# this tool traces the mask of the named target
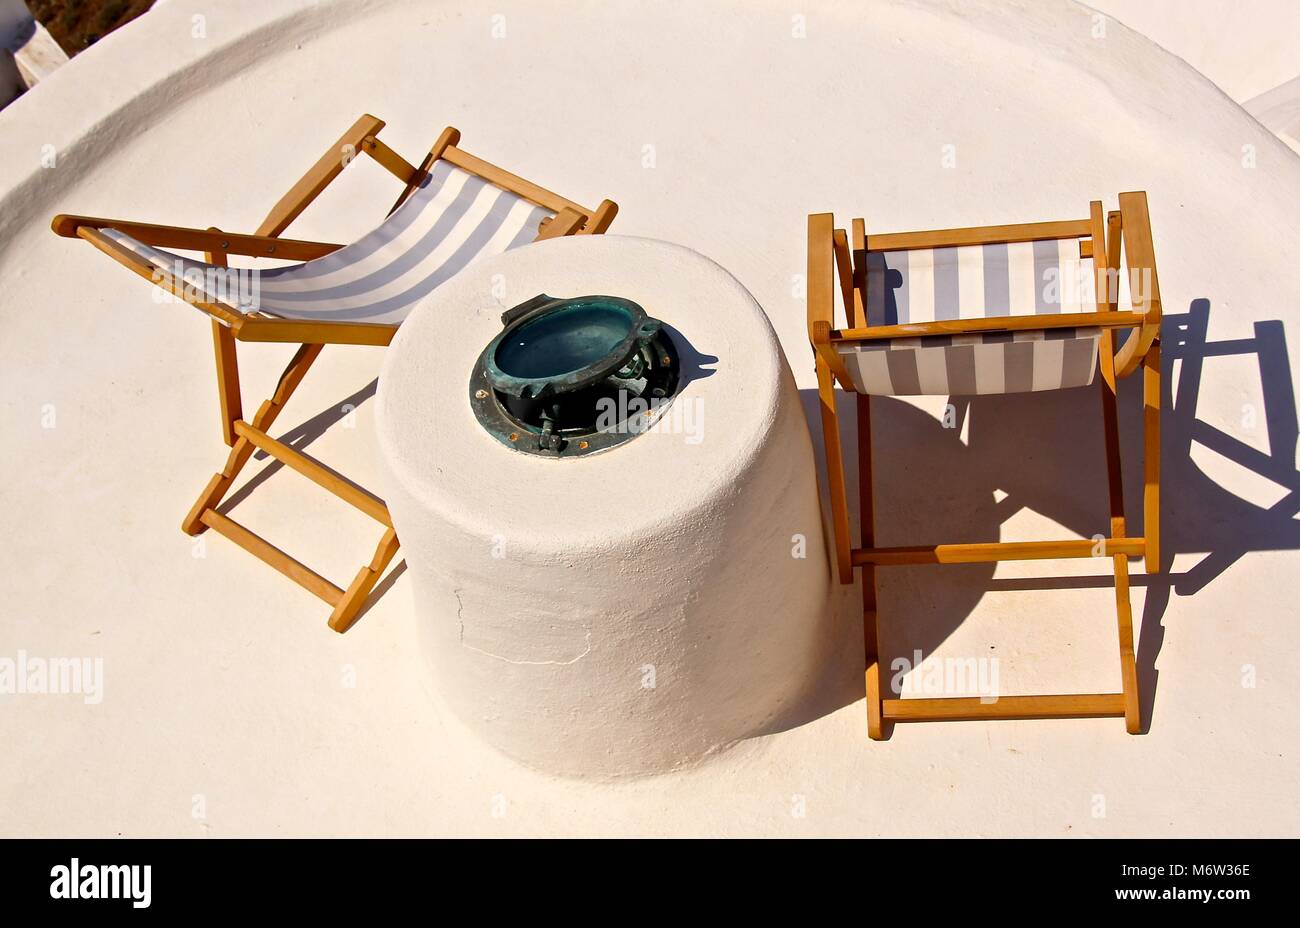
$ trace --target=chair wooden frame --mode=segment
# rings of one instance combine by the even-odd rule
[[[231,449],[223,469],[212,477],[181,525],[192,536],[213,528],[334,607],[327,624],[340,633],[352,626],[373,588],[400,547],[385,503],[313,459],[268,435],[270,428],[326,344],[387,346],[399,327],[395,324],[307,321],[278,318],[199,299],[185,283],[108,237],[100,230],[113,229],[154,247],[203,252],[207,262],[225,267],[229,255],[305,261],[332,253],[342,245],[281,237],[285,230],[360,152],[370,156],[405,185],[389,211],[391,215],[419,185],[440,159],[555,213],[539,225],[537,240],[574,234],[603,234],[617,214],[617,204],[607,199],[591,210],[462,150],[459,130],[448,126],[418,166],[410,164],[377,137],[385,122],[368,114],[357,120],[275,205],[252,235],[75,215],[56,215],[51,228],[61,236],[82,238],[133,271],[210,315],[223,440]],[[217,509],[256,450],[261,450],[379,522],[385,529],[372,557],[344,590]],[[300,346],[281,375],[273,393],[248,422],[244,418],[236,352],[236,342],[296,343]]]
[[[852,235],[835,227],[832,213],[811,214],[808,220],[808,326],[815,358],[827,467],[837,575],[843,584],[852,584],[854,568],[861,568],[868,735],[875,741],[887,737],[887,724],[900,721],[1102,717],[1124,717],[1128,733],[1139,733],[1141,724],[1127,558],[1142,556],[1149,575],[1160,571],[1159,515],[1160,341],[1161,303],[1145,192],[1120,193],[1118,211],[1104,212],[1101,201],[1093,201],[1085,219],[867,236],[863,219],[853,220]],[[1110,510],[1110,533],[1104,539],[876,547],[874,522],[871,397],[857,392],[837,350],[838,345],[884,338],[1060,327],[1100,327],[1099,370]],[[1122,688],[1118,693],[1000,697],[994,702],[979,697],[889,699],[883,696],[875,568],[889,565],[966,563],[1008,560],[1099,556],[1113,558]],[[868,252],[1064,239],[1078,239],[1081,258],[1093,258],[1097,282],[1095,312],[869,326],[866,314]],[[1144,480],[1144,535],[1130,537],[1125,519],[1116,402],[1117,382],[1140,368],[1143,372]],[[856,394],[861,546],[852,543],[834,383]],[[1119,311],[1117,283],[1121,260],[1121,239],[1131,283],[1132,310]],[[849,327],[836,329],[834,320],[837,283]],[[1128,329],[1132,332],[1117,351],[1116,331]]]

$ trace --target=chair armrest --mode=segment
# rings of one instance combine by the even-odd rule
[[[358,119],[318,160],[273,208],[257,230],[257,235],[276,237],[342,172],[353,157],[361,153],[365,140],[379,132],[386,125],[382,120],[367,114]]]
[[[60,214],[52,220],[51,227],[56,234],[66,237],[80,237],[79,230],[83,228],[95,229],[112,228],[148,245],[192,251],[212,252],[305,261],[328,254],[343,247],[337,244],[278,238],[262,235],[248,235],[96,217]]]
[[[564,237],[575,233],[587,218],[584,214],[571,208],[567,207],[552,217],[542,221],[541,230],[534,241],[540,241],[552,238]]]
[[[435,163],[442,157],[446,149],[459,143],[461,136],[459,130],[454,127],[448,126],[441,133],[433,146],[416,169],[413,175],[406,182],[403,190],[390,210],[388,216],[396,211],[417,188],[430,171]]]
[[[602,200],[578,234],[603,234],[613,221],[618,212],[618,206],[614,201],[607,199]]]
[[[808,215],[808,250],[806,287],[808,332],[810,341],[816,351],[817,341],[815,335],[818,323],[824,323],[827,330],[834,330],[834,281],[835,269],[834,246],[834,218],[832,213],[819,213]]]
[[[851,391],[855,389],[843,362],[832,343],[835,305],[834,290],[837,267],[835,253],[836,235],[833,213],[809,214],[808,221],[808,256],[807,277],[808,325],[809,339],[815,355],[823,361],[843,389]]]
[[[1121,193],[1119,197],[1126,263],[1130,276],[1130,289],[1134,311],[1141,314],[1141,327],[1127,339],[1115,357],[1115,376],[1121,378],[1130,375],[1141,363],[1159,336],[1162,314],[1159,288],[1146,194],[1140,191]]]

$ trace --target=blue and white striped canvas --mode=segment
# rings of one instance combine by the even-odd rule
[[[1077,238],[1020,243],[867,253],[867,324],[873,326],[998,317],[1095,312],[1095,283],[1091,259],[1079,259]],[[1094,327],[1061,328],[910,337],[843,343],[837,347],[857,392],[876,395],[955,395],[1012,393],[1066,388],[1090,384],[1095,376],[1101,329]]]
[[[253,311],[288,319],[399,324],[418,301],[474,261],[534,241],[542,221],[554,213],[440,159],[422,185],[384,223],[363,238],[328,255],[304,263],[258,271],[255,300],[234,306],[227,287],[206,296],[245,313]],[[107,227],[102,232],[165,271],[182,273],[186,280],[220,280],[227,270],[148,245]]]

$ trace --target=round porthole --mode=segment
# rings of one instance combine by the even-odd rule
[[[597,295],[560,299],[542,294],[502,314],[503,328],[481,353],[470,380],[470,401],[480,425],[498,440],[519,452],[555,457],[583,456],[612,448],[645,432],[678,387],[678,354],[659,320],[650,317],[639,304],[619,297]]]

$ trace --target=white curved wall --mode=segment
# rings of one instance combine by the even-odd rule
[[[1138,31],[1194,66],[1299,154],[1300,150],[1300,5],[1290,0],[1255,0],[1249,3],[1227,0],[1088,0],[1090,6]]]
[[[1101,0],[1084,0],[1087,5],[1135,30],[1189,63],[1224,90],[1235,102],[1243,103],[1296,77],[1300,70],[1300,5],[1290,0]]]

